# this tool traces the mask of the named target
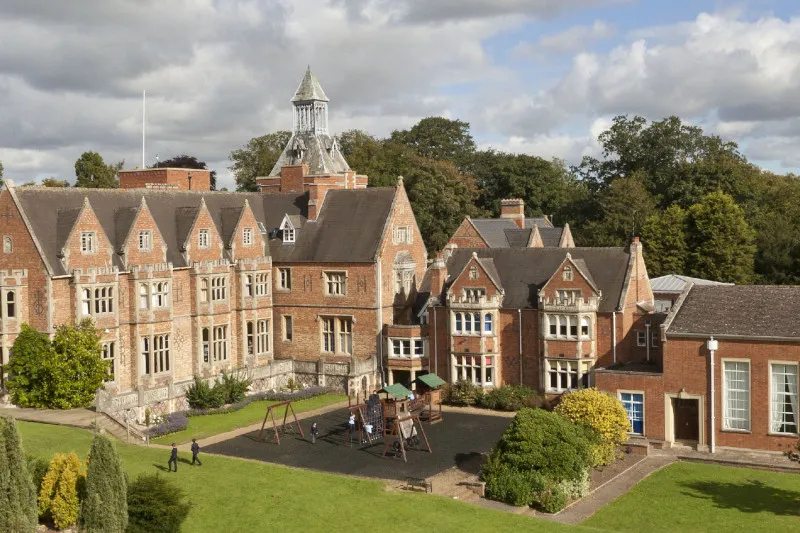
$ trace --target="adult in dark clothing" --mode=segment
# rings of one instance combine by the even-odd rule
[[[197,444],[197,439],[192,439],[192,464],[194,464],[196,460],[198,465],[203,466],[203,463],[197,458],[197,454],[200,453],[200,446],[201,445]]]
[[[172,446],[171,454],[170,458],[168,462],[168,467],[169,471],[172,471],[172,466],[174,463],[175,471],[176,473],[177,471],[178,450],[175,443],[173,443]]]
[[[313,444],[315,444],[317,436],[318,436],[318,427],[316,422],[314,422],[311,427],[312,443]]]
[[[191,449],[192,453],[192,465],[194,465],[196,461],[199,466],[202,466],[202,462],[199,460],[198,456],[200,449],[199,444],[197,443],[195,438],[193,438],[192,441]]]

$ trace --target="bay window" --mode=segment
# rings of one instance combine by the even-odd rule
[[[545,372],[547,376],[547,384],[548,392],[555,392],[559,393],[580,388],[588,388],[591,368],[591,362],[586,360],[558,359],[545,359]]]

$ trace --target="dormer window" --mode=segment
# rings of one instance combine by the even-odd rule
[[[259,231],[260,234],[265,235],[267,234],[267,231],[265,226],[262,222],[258,221],[257,223]]]
[[[92,254],[96,252],[96,233],[92,231],[85,231],[81,233],[81,249],[82,253]]]
[[[571,268],[572,267],[566,266],[563,270],[562,275],[562,279],[565,281],[572,281],[573,279],[573,272]]]
[[[469,279],[472,280],[477,280],[479,279],[479,275],[478,268],[474,265],[470,267],[469,272]]]
[[[253,243],[253,229],[251,228],[244,228],[243,233],[243,245],[246,246],[251,246]]]
[[[139,251],[146,252],[151,251],[151,231],[147,230],[139,231],[138,238],[138,247]]]
[[[295,243],[296,237],[296,231],[294,226],[290,220],[288,216],[285,216],[279,228],[282,233],[282,239],[283,243]]]

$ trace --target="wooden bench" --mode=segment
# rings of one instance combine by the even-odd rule
[[[430,491],[432,494],[432,483],[425,480],[426,479],[411,477],[407,477],[406,480],[407,483],[406,488],[421,488],[425,489],[426,494]]]

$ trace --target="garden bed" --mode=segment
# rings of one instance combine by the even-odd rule
[[[608,465],[596,468],[590,471],[590,493],[607,483],[646,458],[647,456],[633,453],[627,454],[623,454],[619,459]]]

